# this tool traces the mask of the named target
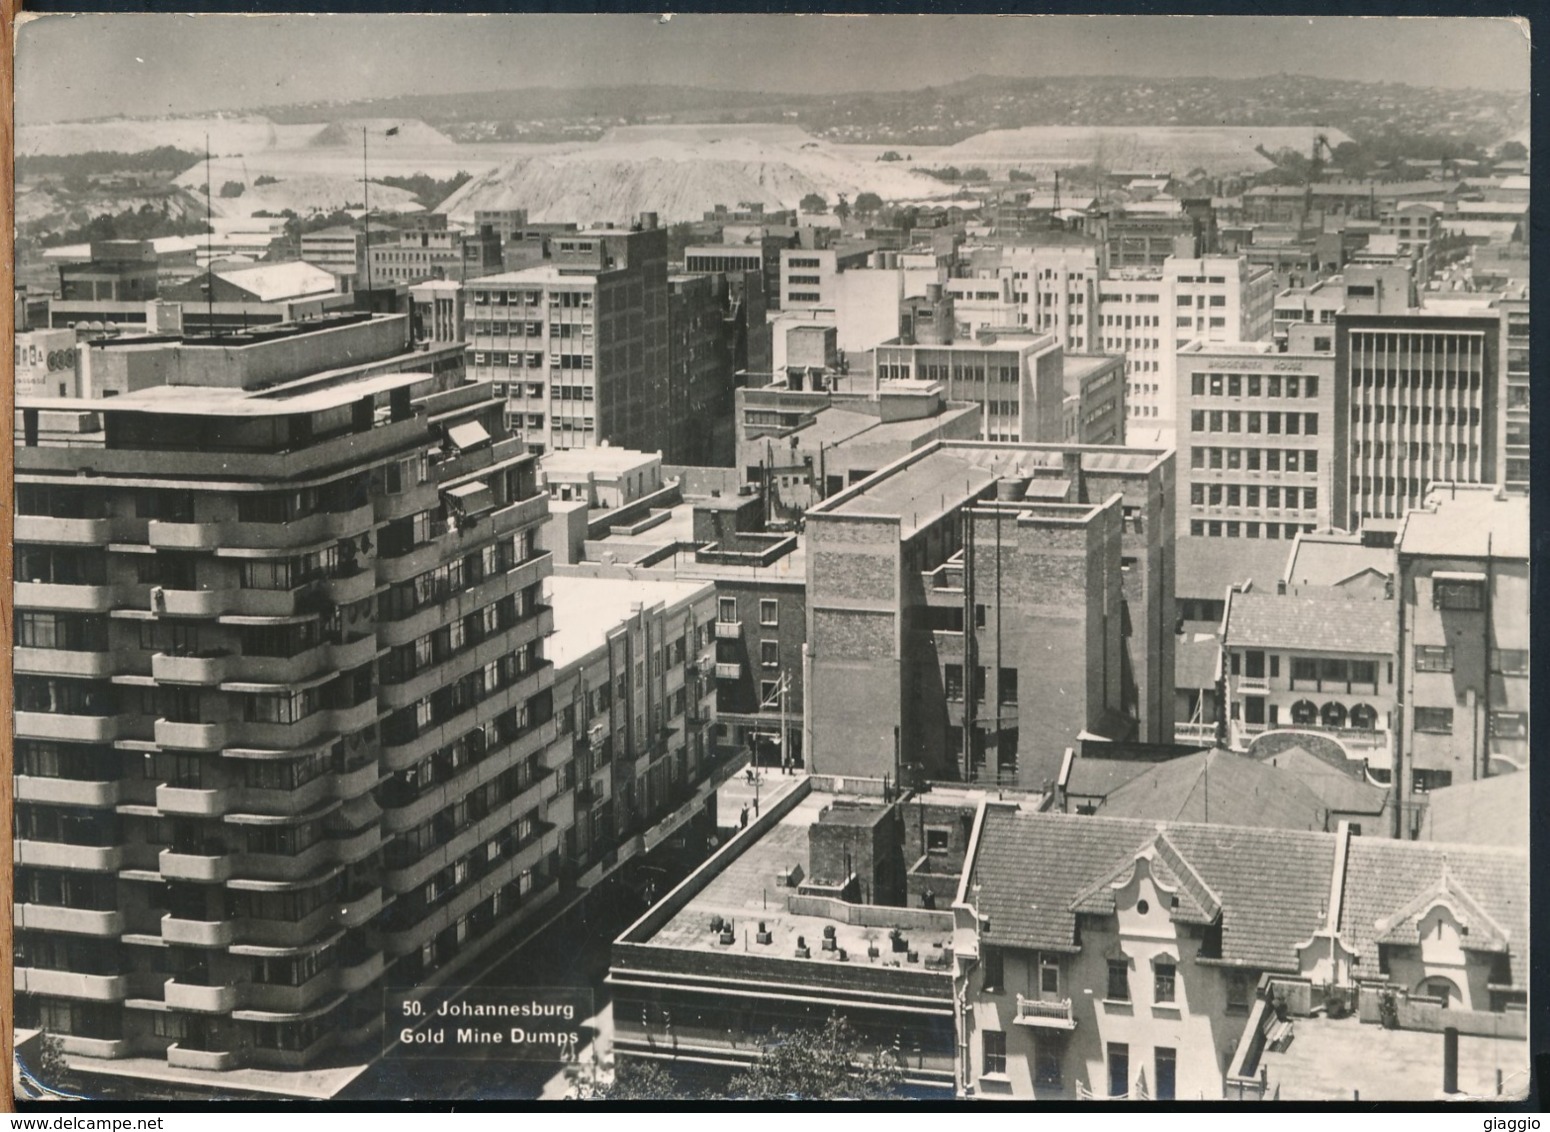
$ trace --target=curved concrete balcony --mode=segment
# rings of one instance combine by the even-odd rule
[[[409,580],[439,564],[445,558],[451,558],[455,555],[442,545],[443,539],[434,539],[401,555],[377,558],[376,574],[384,582],[390,584]]]
[[[167,1063],[169,1067],[218,1071],[234,1069],[241,1065],[240,1055],[233,1051],[208,1051],[192,1049],[174,1043],[167,1048]]]
[[[66,611],[105,612],[111,609],[115,603],[116,587],[108,585],[81,585],[50,583],[35,581],[19,581],[14,583],[13,595],[16,606],[23,609],[46,609]]]
[[[147,541],[153,547],[160,549],[213,550],[223,545],[223,524],[216,522],[181,522],[157,520],[152,519],[147,523]]]
[[[195,722],[185,722],[157,719],[154,724],[154,741],[159,747],[171,749],[202,750],[212,751],[222,749],[228,743],[228,725],[224,722],[207,723]]]
[[[34,648],[17,646],[13,653],[14,670],[18,673],[80,677],[104,677],[113,675],[115,668],[113,655],[108,652]]]
[[[181,853],[168,849],[160,852],[158,858],[158,868],[163,878],[212,883],[224,882],[233,875],[233,860],[230,854],[213,855]]]
[[[333,926],[334,906],[328,903],[296,921],[244,918],[239,925],[238,936],[243,944],[268,947],[297,948],[320,941],[323,936],[337,930]]]
[[[161,934],[164,941],[171,944],[218,948],[230,946],[236,939],[236,925],[232,920],[209,921],[176,918],[170,914],[161,918]]]
[[[330,839],[334,849],[333,860],[338,863],[351,864],[360,861],[378,849],[382,842],[382,831],[376,826],[370,826],[350,836]]]
[[[121,796],[120,782],[115,781],[93,781],[59,778],[47,778],[21,775],[14,779],[16,800],[29,802],[101,808],[117,805]]]
[[[358,927],[368,922],[380,912],[385,903],[384,891],[378,887],[344,902],[339,906],[336,921],[342,927]]]
[[[111,541],[113,521],[107,518],[95,519],[67,518],[31,515],[16,515],[14,519],[14,538],[16,542],[102,546]]]
[[[62,1048],[65,1053],[106,1060],[118,1059],[129,1056],[133,1048],[133,1043],[127,1039],[103,1039],[60,1034]]]
[[[343,735],[348,735],[361,730],[377,722],[378,714],[378,705],[375,697],[371,697],[352,707],[335,709],[329,713],[333,729]]]
[[[219,817],[230,810],[236,791],[231,788],[207,789],[180,787],[169,784],[158,784],[156,792],[156,807],[165,814],[211,817]]]
[[[386,522],[414,515],[437,506],[439,491],[436,483],[433,479],[396,494],[381,494],[374,498],[374,517],[379,522]]]
[[[328,600],[339,606],[349,605],[370,596],[377,589],[377,580],[374,570],[362,569],[350,575],[326,579],[321,582],[320,591]]]
[[[326,646],[329,666],[343,672],[372,660],[377,654],[379,647],[375,634],[368,634],[352,640]]]
[[[102,847],[56,842],[17,839],[14,843],[15,865],[95,871],[116,871],[122,867],[123,849],[119,846]]]
[[[259,983],[244,984],[241,994],[241,1009],[269,1013],[292,1014],[307,1010],[336,990],[338,979],[338,968],[328,968],[299,986]]]
[[[13,904],[14,929],[30,929],[96,936],[119,936],[123,930],[123,918],[121,912],[70,908],[36,904]]]
[[[225,681],[281,684],[298,683],[309,680],[323,670],[334,667],[329,655],[330,644],[320,644],[288,657],[274,657],[232,654],[226,658]]]
[[[157,652],[152,657],[151,675],[159,683],[198,685],[208,686],[217,685],[227,679],[229,656],[225,654],[206,656],[176,656]]]
[[[164,985],[164,998],[168,1008],[206,1013],[228,1013],[237,1006],[238,992],[236,986],[205,986],[178,982],[174,979],[167,979]]]
[[[19,967],[14,970],[16,992],[98,1001],[120,1001],[126,997],[128,979],[122,975],[88,975],[64,971]]]
[[[102,716],[23,711],[14,712],[14,726],[17,737],[99,743],[112,741],[119,736],[121,717],[116,715]]]
[[[377,785],[382,776],[377,760],[373,760],[350,771],[338,773],[334,777],[332,795],[345,800],[360,796]]]
[[[158,615],[204,617],[215,617],[233,611],[239,591],[227,589],[213,590],[187,590],[153,587],[149,595],[150,609]]]
[[[380,978],[385,968],[385,959],[381,953],[375,953],[356,965],[338,968],[337,983],[338,990],[347,994],[358,993]]]

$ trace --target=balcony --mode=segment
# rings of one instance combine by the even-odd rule
[[[224,882],[230,878],[233,872],[232,857],[228,854],[181,853],[169,849],[159,852],[159,870],[163,878],[212,883]]]
[[[152,611],[159,615],[203,617],[214,617],[230,612],[237,599],[237,591],[224,589],[220,590],[186,590],[152,586],[150,601]]]
[[[1173,727],[1173,739],[1175,743],[1211,745],[1215,743],[1217,727],[1216,723],[1175,723]]]
[[[341,966],[338,970],[338,990],[344,993],[350,994],[359,992],[380,978],[385,966],[384,956],[379,952],[371,955],[353,966]]]
[[[115,806],[120,800],[120,784],[116,781],[94,781],[59,778],[46,778],[22,775],[15,778],[15,796],[17,801],[91,807]]]
[[[156,808],[165,814],[207,817],[218,817],[224,815],[231,807],[235,791],[228,788],[192,788],[163,783],[158,786],[156,792]]]
[[[147,524],[147,541],[153,548],[176,550],[212,550],[224,546],[222,523],[181,522],[153,520]]]
[[[1014,1022],[1019,1025],[1048,1029],[1073,1031],[1076,1027],[1071,1001],[1067,999],[1052,1001],[1026,999],[1021,995],[1017,995],[1017,1010]]]
[[[715,638],[719,640],[740,640],[742,635],[742,622],[738,620],[727,621],[717,620],[714,629]]]
[[[361,569],[352,574],[324,580],[320,585],[320,590],[327,600],[339,606],[349,605],[368,597],[375,592],[377,585],[376,574],[371,570]]]
[[[235,1008],[237,1001],[237,990],[233,985],[205,986],[168,979],[164,985],[164,997],[168,1008],[206,1013],[228,1013]]]
[[[30,543],[102,546],[111,541],[112,520],[104,518],[98,519],[68,518],[34,515],[17,515],[14,519],[14,539],[18,542]]]
[[[227,724],[223,722],[215,723],[187,722],[157,719],[154,725],[154,742],[160,747],[170,749],[205,750],[220,750],[227,745]]]
[[[122,867],[123,849],[119,846],[92,846],[68,843],[18,839],[14,843],[15,865],[26,866],[115,872]]]
[[[1241,694],[1267,695],[1270,690],[1269,680],[1264,677],[1241,676],[1233,678],[1237,689]]]
[[[115,587],[106,585],[47,583],[40,581],[19,581],[14,584],[13,595],[17,608],[34,608],[66,611],[105,612],[112,608],[115,600]]]
[[[92,651],[34,648],[17,646],[13,653],[14,670],[20,673],[77,677],[105,677],[114,674],[113,655],[105,651]]]
[[[385,903],[383,890],[378,886],[343,902],[338,911],[337,922],[341,927],[358,927],[368,922],[380,912]]]
[[[123,930],[123,916],[117,911],[70,908],[38,904],[13,904],[14,929],[29,929],[98,936],[119,936]]]
[[[212,686],[220,684],[228,678],[228,653],[215,653],[198,656],[157,653],[152,656],[151,675],[159,683]]]
[[[115,715],[103,716],[24,711],[19,710],[14,713],[14,729],[18,737],[97,743],[110,742],[119,736],[121,716]]]
[[[240,1064],[239,1054],[232,1051],[207,1051],[188,1048],[175,1043],[167,1048],[167,1063],[169,1067],[219,1071],[237,1068]]]
[[[741,662],[719,662],[714,663],[714,676],[720,680],[737,680],[741,678],[743,670]]]
[[[47,969],[18,967],[15,971],[15,992],[99,1001],[120,1001],[126,997],[127,979],[122,975],[91,975]]]
[[[230,920],[210,921],[178,918],[169,914],[161,918],[161,936],[166,943],[215,948],[223,948],[231,945],[236,939],[236,924]]]

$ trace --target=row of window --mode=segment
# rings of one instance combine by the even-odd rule
[[[998,667],[997,699],[1000,704],[1016,704],[1018,700],[1018,669],[1014,667]],[[962,701],[964,697],[964,667],[960,664],[948,663],[943,666],[944,694],[949,701]],[[976,665],[973,697],[976,703],[983,703],[986,698],[988,667]]]
[[[1318,375],[1270,375],[1194,372],[1191,376],[1191,393],[1195,396],[1207,396],[1293,398],[1314,398],[1318,396],[1319,380]]]
[[[1317,413],[1293,413],[1228,410],[1197,410],[1190,412],[1190,430],[1197,433],[1218,432],[1280,435],[1317,435],[1319,431],[1319,417]]]
[[[1228,448],[1205,446],[1190,446],[1190,462],[1193,469],[1265,471],[1270,472],[1316,472],[1318,468],[1318,454],[1316,449],[1288,449]]]
[[[1454,709],[1416,706],[1414,710],[1414,731],[1432,734],[1454,734]],[[1521,740],[1527,737],[1527,714],[1523,712],[1490,711],[1488,722],[1489,732],[1492,738]]]
[[[476,351],[471,354],[473,366],[500,366],[515,369],[541,369],[544,365],[543,353],[504,352],[500,351],[488,352]],[[548,355],[549,365],[564,370],[591,370],[596,366],[592,353],[574,354],[553,352]]]
[[[1410,406],[1407,411],[1404,405],[1391,405],[1353,404],[1351,408],[1351,419],[1353,423],[1372,424],[1403,424],[1407,422],[1414,426],[1444,425],[1449,426],[1462,425],[1479,426],[1481,419],[1480,408],[1469,409],[1457,407]]]
[[[1235,538],[1245,537],[1255,539],[1262,537],[1273,540],[1281,539],[1294,540],[1299,532],[1312,533],[1315,529],[1314,524],[1307,524],[1242,521],[1190,520],[1190,533],[1192,537]]]
[[[1208,483],[1193,483],[1190,487],[1190,503],[1194,506],[1218,506],[1258,508],[1262,506],[1270,510],[1289,509],[1316,510],[1318,505],[1317,489],[1289,487]]]
[[[1416,645],[1414,657],[1414,667],[1417,672],[1450,673],[1454,671],[1454,650],[1452,646]],[[1528,675],[1528,650],[1492,648],[1489,653],[1490,671],[1494,674],[1520,676]]]

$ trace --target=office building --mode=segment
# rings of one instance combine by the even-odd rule
[[[361,284],[412,284],[427,280],[450,280],[462,282],[501,271],[503,266],[501,239],[491,226],[465,231],[449,227],[443,214],[423,214],[404,227],[374,236],[364,252],[367,262]]]
[[[507,405],[507,424],[533,451],[596,446],[607,440],[615,446],[654,451],[661,448],[666,425],[669,360],[669,301],[666,233],[649,214],[636,227],[588,229],[552,239],[550,262],[521,271],[488,276],[465,283],[465,325],[469,331],[469,372],[478,380],[491,381]]]
[[[1397,786],[1402,807],[1400,837],[1414,837],[1429,790],[1529,769],[1528,727],[1529,603],[1529,511],[1527,499],[1482,486],[1440,485],[1432,489],[1423,507],[1406,514],[1397,542],[1399,619],[1397,696],[1401,706]]]
[[[1173,700],[1172,599],[1172,453],[1119,448],[938,442],[901,460],[807,511],[810,731],[825,773],[889,776],[895,781],[953,778],[1040,789],[1055,778],[1063,752],[1084,732],[1154,742],[1171,741]]]
[[[1122,358],[1102,355],[1066,354],[1063,359],[1063,380],[1065,391],[1062,438],[1066,443],[1123,445],[1125,441],[1125,397],[1124,362]]]

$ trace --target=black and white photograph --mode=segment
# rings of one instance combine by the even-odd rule
[[[104,1105],[283,1104],[298,1117],[408,1098],[431,1104],[645,1102],[1011,1101],[1070,1113],[1086,1102],[1283,1106],[1463,1103],[1466,1118],[1536,1102],[1530,1027],[1530,23],[1507,17],[615,14],[116,14],[23,15],[15,25],[12,859],[12,1104],[49,1117]]]

